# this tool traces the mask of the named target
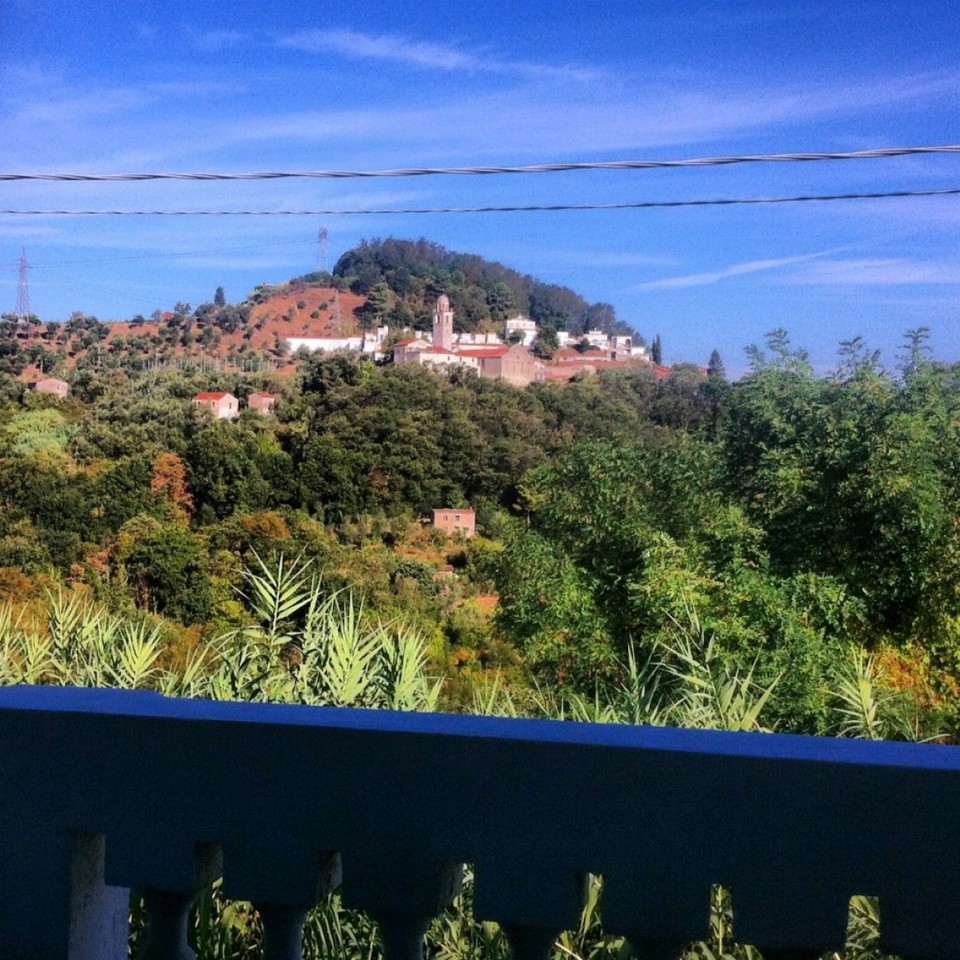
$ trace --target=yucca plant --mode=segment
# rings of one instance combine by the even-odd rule
[[[665,646],[666,669],[673,679],[673,696],[668,709],[670,720],[680,726],[737,731],[764,730],[759,718],[776,687],[777,679],[763,689],[754,680],[754,666],[746,669],[737,664],[731,664],[720,652],[713,636],[707,636],[695,615],[691,613],[689,624],[674,623],[677,627],[672,645]]]
[[[463,889],[448,909],[435,919],[427,933],[426,942],[428,956],[437,960],[507,960],[509,953],[506,938],[498,924],[487,921],[475,921],[472,908],[473,900],[474,879],[472,867],[468,864],[464,867]]]
[[[899,692],[882,686],[880,672],[874,659],[862,648],[852,648],[847,659],[837,667],[834,687],[830,690],[835,718],[834,731],[838,736],[877,740],[895,736],[907,739],[916,739],[909,727],[904,725],[903,698]]]
[[[273,568],[257,557],[258,570],[246,570],[243,596],[252,622],[214,642],[218,665],[210,681],[210,695],[216,698],[292,702],[308,704],[422,710],[435,708],[440,685],[426,676],[425,642],[417,630],[401,620],[383,621],[367,612],[350,591],[324,592],[322,581],[301,558],[287,562],[281,555]]]
[[[158,623],[150,623],[147,618],[125,619],[108,613],[80,594],[61,591],[46,596],[41,618],[29,623],[22,612],[15,617],[10,606],[0,609],[0,682],[83,686],[154,687],[164,674],[155,666],[162,651],[162,629]]]
[[[565,697],[566,712],[570,719],[588,722],[664,725],[668,722],[670,710],[666,703],[665,665],[656,649],[650,650],[641,662],[632,643],[628,645],[626,662],[621,664],[621,678],[614,684],[598,685],[592,699],[574,692]]]
[[[624,937],[607,935],[603,933],[601,915],[601,898],[603,886],[602,877],[590,875],[587,881],[585,904],[582,912],[578,929],[561,933],[556,945],[555,951],[559,957],[574,960],[624,960],[632,956],[632,950]]]

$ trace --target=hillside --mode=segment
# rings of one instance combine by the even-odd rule
[[[155,313],[150,319],[137,316],[128,321],[109,323],[78,313],[65,323],[42,323],[34,317],[24,325],[9,316],[0,321],[0,371],[28,379],[41,373],[63,372],[86,360],[98,366],[113,360],[138,366],[179,363],[191,359],[204,364],[227,364],[246,370],[267,365],[277,369],[292,369],[296,362],[287,349],[286,340],[292,337],[347,337],[358,331],[356,313],[366,302],[365,296],[324,284],[295,280],[283,284],[258,286],[241,304],[204,304],[194,309],[181,303],[172,311]]]
[[[392,239],[365,241],[339,258],[332,274],[314,273],[279,284],[260,284],[240,303],[229,304],[219,289],[215,300],[195,307],[179,302],[173,310],[108,324],[77,311],[66,323],[45,323],[33,316],[24,324],[8,313],[0,322],[0,372],[29,379],[40,374],[62,373],[87,359],[94,365],[165,366],[194,362],[204,367],[224,365],[242,370],[263,369],[292,370],[296,363],[287,341],[294,338],[347,338],[376,326],[429,329],[431,311],[439,293],[446,293],[455,312],[455,329],[465,332],[500,330],[506,318],[524,313],[546,330],[566,331],[576,336],[589,328],[638,336],[616,316],[612,305],[589,302],[568,287],[546,284],[503,265],[472,254],[457,253],[425,240],[413,241]]]

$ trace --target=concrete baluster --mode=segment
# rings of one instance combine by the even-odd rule
[[[631,938],[628,934],[627,938],[636,955],[639,960],[679,960],[683,955],[686,945],[683,941],[668,939],[654,939],[636,936]]]
[[[127,954],[129,897],[129,891],[125,888],[107,885],[104,881],[104,836],[76,831],[70,838],[70,925],[68,954],[69,960],[125,960]],[[51,875],[47,880],[47,885],[52,887],[59,878]],[[3,957],[16,956],[13,950],[1,951]],[[34,954],[25,951],[24,955],[36,959]]]
[[[254,905],[260,915],[263,927],[263,960],[302,960],[302,936],[303,926],[308,910],[300,906],[271,903],[258,903]]]
[[[549,960],[560,931],[554,928],[527,926],[508,924],[502,927],[509,943],[513,960]]]
[[[476,863],[476,885],[474,895],[474,912],[478,918],[492,920],[499,923],[507,939],[514,960],[549,960],[558,937],[563,930],[577,928],[586,901],[589,884],[589,875],[571,870],[567,864],[551,862],[535,844],[525,848],[518,847]]]
[[[310,909],[340,883],[340,857],[335,851],[317,851],[278,844],[271,848],[246,847],[241,843],[226,843],[224,850],[224,874],[223,893],[227,898],[251,901],[259,914],[263,925],[264,960],[301,960],[303,924]]]
[[[149,890],[144,892],[144,903],[148,920],[144,944],[138,960],[195,960],[195,952],[189,947],[187,938],[190,913],[195,895],[169,891]]]
[[[367,911],[378,923],[386,960],[422,960],[424,935],[432,919],[452,901],[462,888],[462,865],[458,863],[419,858],[411,854],[372,849],[344,854],[344,874],[343,895],[345,906]]]
[[[214,844],[186,842],[177,838],[174,829],[157,826],[151,830],[132,830],[128,823],[107,838],[105,873],[108,883],[142,891],[147,923],[138,960],[194,960],[195,954],[188,942],[191,910],[199,890],[212,884],[221,871],[220,849]]]
[[[378,924],[385,960],[423,960],[423,939],[432,918],[385,911],[379,911],[371,913]]]

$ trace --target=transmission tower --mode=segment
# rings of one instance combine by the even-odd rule
[[[21,255],[18,262],[18,288],[16,306],[14,312],[20,322],[24,322],[31,313],[30,305],[28,277],[30,266],[25,253],[25,248],[22,248]]]
[[[328,231],[325,225],[320,227],[318,234],[318,270],[325,272],[327,271],[327,261]]]

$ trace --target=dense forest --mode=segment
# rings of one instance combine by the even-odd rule
[[[545,283],[474,254],[456,253],[428,240],[411,241],[391,238],[368,241],[342,255],[333,269],[333,279],[368,297],[362,317],[372,323],[379,320],[392,326],[429,328],[431,314],[438,295],[444,292],[449,297],[458,330],[472,331],[486,323],[498,324],[519,313],[530,317],[543,329],[580,334],[593,328],[616,334],[630,334],[635,331],[617,317],[613,306],[605,302],[590,303],[568,287]]]

